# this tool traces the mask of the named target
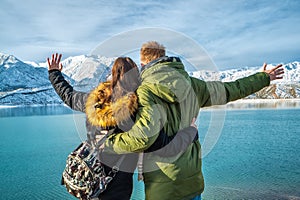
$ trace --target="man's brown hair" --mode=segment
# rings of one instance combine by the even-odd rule
[[[165,56],[165,47],[157,42],[155,41],[150,41],[148,42],[143,44],[140,51],[140,59],[142,63],[146,64],[154,60]]]

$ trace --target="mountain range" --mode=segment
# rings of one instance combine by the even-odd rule
[[[22,61],[12,55],[0,53],[0,105],[10,106],[13,105],[39,105],[62,104],[62,102],[54,90],[48,78],[47,63],[37,63],[29,61]],[[113,62],[115,58],[109,58],[102,56],[79,55],[80,56],[69,57],[62,61],[63,67],[63,73],[66,79],[76,90],[88,92],[100,82],[106,80],[110,73]],[[271,85],[254,94],[247,97],[249,99],[279,99],[300,98],[300,62],[295,61],[290,63],[283,64],[285,72],[283,79],[272,82]],[[206,81],[214,81],[216,80],[225,82],[229,81],[233,81],[239,78],[247,76],[256,72],[260,71],[260,67],[244,67],[220,71],[197,71],[189,72],[190,75]],[[267,66],[272,67],[273,65]]]

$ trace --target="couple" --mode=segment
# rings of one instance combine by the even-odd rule
[[[121,154],[127,155],[120,167],[119,171],[107,189],[98,198],[103,199],[129,199],[132,191],[132,176],[138,158],[136,153],[145,152],[143,158],[143,172],[146,199],[200,199],[204,188],[204,183],[201,166],[201,146],[196,136],[197,131],[192,119],[197,116],[201,107],[224,104],[247,96],[269,85],[271,80],[282,78],[283,70],[280,65],[268,71],[264,63],[264,71],[232,82],[224,83],[216,81],[206,82],[189,76],[179,58],[175,57],[166,57],[165,52],[165,47],[157,42],[151,41],[142,45],[140,52],[140,57],[142,68],[140,76],[135,63],[129,58],[119,58],[115,61],[112,71],[112,80],[101,84],[89,94],[74,90],[64,79],[60,71],[62,67],[60,63],[61,55],[52,55],[52,60],[48,59],[49,71],[49,78],[56,91],[65,103],[75,110],[86,112],[87,116],[87,126],[88,132],[96,126],[109,129],[114,126],[114,132],[107,139],[105,143],[103,159],[106,163],[108,172]]]

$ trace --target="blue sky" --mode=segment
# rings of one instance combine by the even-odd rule
[[[63,52],[64,57],[88,54],[100,44],[110,38],[123,32],[152,27],[166,29],[178,32],[193,40],[204,49],[220,69],[248,66],[261,66],[263,62],[274,63],[286,63],[294,61],[300,61],[300,1],[294,0],[276,0],[272,1],[264,0],[259,1],[253,0],[185,0],[163,1],[145,0],[141,1],[129,0],[125,1],[91,0],[54,0],[50,1],[36,0],[19,1],[15,0],[0,0],[0,52],[14,55],[20,59],[26,61],[44,62],[46,58],[53,52]],[[182,45],[182,41],[178,41],[178,46]],[[118,44],[113,47],[118,49]]]

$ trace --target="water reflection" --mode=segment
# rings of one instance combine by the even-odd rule
[[[216,109],[220,108],[224,109],[224,107],[227,109],[279,109],[296,108],[300,108],[300,99],[243,99],[235,101],[229,103],[224,106],[214,106],[211,108],[216,108]]]
[[[71,114],[76,113],[78,112],[74,111],[67,107],[62,105],[53,105],[49,106],[30,106],[10,107],[6,107],[0,108],[0,117],[10,117],[23,116],[50,115],[54,115]]]

